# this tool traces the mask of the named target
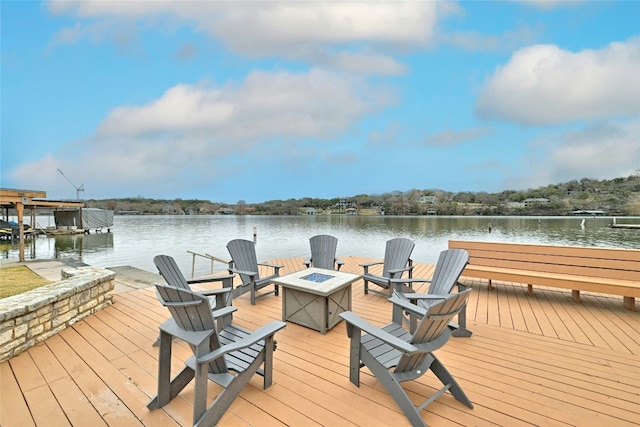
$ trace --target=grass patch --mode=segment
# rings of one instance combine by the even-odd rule
[[[0,298],[4,298],[23,293],[47,284],[52,283],[34,272],[26,266],[17,266],[13,267],[0,268]]]

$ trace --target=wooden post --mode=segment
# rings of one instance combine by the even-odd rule
[[[18,219],[19,237],[20,242],[19,245],[19,261],[24,263],[25,259],[24,233],[23,217],[24,209],[24,205],[22,201],[17,201],[15,204]]]
[[[580,303],[580,290],[572,290],[572,297],[573,299],[576,303]]]

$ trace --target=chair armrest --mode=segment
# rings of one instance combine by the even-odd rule
[[[339,314],[348,324],[348,326],[354,327],[363,331],[376,338],[377,338],[404,353],[412,353],[418,350],[415,346],[400,339],[377,327],[363,319],[354,313],[349,311],[345,312]]]
[[[236,309],[238,308],[231,306],[226,306],[222,308],[217,310],[212,310],[212,314],[214,318],[215,319],[228,315],[238,310]]]
[[[404,268],[398,269],[388,270],[388,272],[392,275],[397,273],[401,273],[407,271],[411,271],[413,268],[413,266],[409,266]]]
[[[284,267],[284,265],[265,263],[258,263],[259,266],[263,266],[267,267],[272,268],[274,269],[273,276],[278,277],[279,275],[279,270]]]
[[[312,258],[308,258],[304,260],[303,263],[307,269],[308,267],[309,269],[311,262],[312,264]]]
[[[363,267],[367,267],[375,265],[383,264],[383,262],[371,262],[367,263],[359,264],[359,266]]]
[[[359,264],[359,266],[363,267],[365,276],[366,275],[369,274],[368,270],[370,266],[379,265],[383,264],[383,262],[368,262],[370,263]]]
[[[180,307],[193,306],[198,305],[202,303],[202,301],[187,301],[167,302],[161,299],[161,304],[166,307]]]
[[[197,363],[208,363],[228,353],[249,347],[273,335],[278,331],[286,327],[286,323],[279,321],[273,321],[268,324],[258,329],[244,338],[238,341],[224,345],[217,349],[198,358]]]
[[[256,276],[258,273],[259,272],[238,270],[234,268],[232,268],[228,270],[234,273],[251,276]]]
[[[209,276],[200,278],[188,279],[187,282],[189,284],[199,284],[213,282],[217,282],[235,278],[233,274],[229,274],[227,275],[213,276]]]
[[[390,283],[395,284],[401,284],[412,283],[410,284],[417,283],[431,283],[431,279],[411,278],[392,278],[391,280],[390,278]]]
[[[258,263],[258,265],[262,266],[271,267],[275,269],[283,268],[285,266],[283,265],[276,264],[264,263]]]
[[[340,266],[344,265],[344,261],[340,258],[336,258],[335,261],[335,263],[339,266]]]
[[[387,300],[391,302],[397,307],[401,307],[404,310],[412,314],[420,317],[424,317],[428,310],[415,304],[408,300],[403,296],[398,295],[398,293],[394,293],[392,297]]]
[[[215,296],[231,292],[232,288],[219,288],[221,289],[204,290],[198,291],[194,291],[194,293],[205,296]]]
[[[442,300],[447,298],[449,296],[445,295],[425,294],[411,294],[407,295],[404,296],[410,300]]]

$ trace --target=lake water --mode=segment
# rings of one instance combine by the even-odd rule
[[[183,271],[191,272],[192,257],[187,251],[210,254],[225,259],[229,258],[225,245],[229,240],[240,238],[253,240],[256,233],[256,250],[260,262],[278,258],[305,257],[309,254],[309,238],[317,234],[331,234],[338,238],[338,256],[353,255],[374,258],[383,258],[386,240],[396,237],[407,237],[417,242],[412,257],[416,262],[435,263],[440,252],[447,248],[448,239],[475,240],[603,247],[640,248],[640,229],[611,229],[612,217],[470,217],[424,216],[406,217],[384,216],[379,217],[334,215],[330,216],[115,216],[112,232],[47,237],[42,235],[26,242],[25,255],[26,259],[54,259],[71,258],[94,266],[109,267],[129,265],[150,271],[156,271],[151,259],[158,254],[167,254],[175,257]],[[0,257],[19,259],[18,243],[0,242]],[[200,258],[196,262],[196,274],[208,274],[210,264],[206,259]],[[54,225],[49,217],[37,217],[38,224],[43,227]],[[618,223],[640,223],[640,218],[617,218]],[[224,266],[217,264],[216,271],[222,270]]]

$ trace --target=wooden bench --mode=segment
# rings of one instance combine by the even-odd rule
[[[617,295],[624,297],[624,307],[635,312],[635,298],[640,296],[640,250],[605,248],[542,245],[510,243],[450,240],[448,246],[452,249],[457,248],[467,250],[471,258],[461,276],[485,279],[489,280],[489,289],[492,289],[492,279],[527,284],[529,296],[533,294],[533,285],[571,289],[573,299],[580,303],[580,291]]]

